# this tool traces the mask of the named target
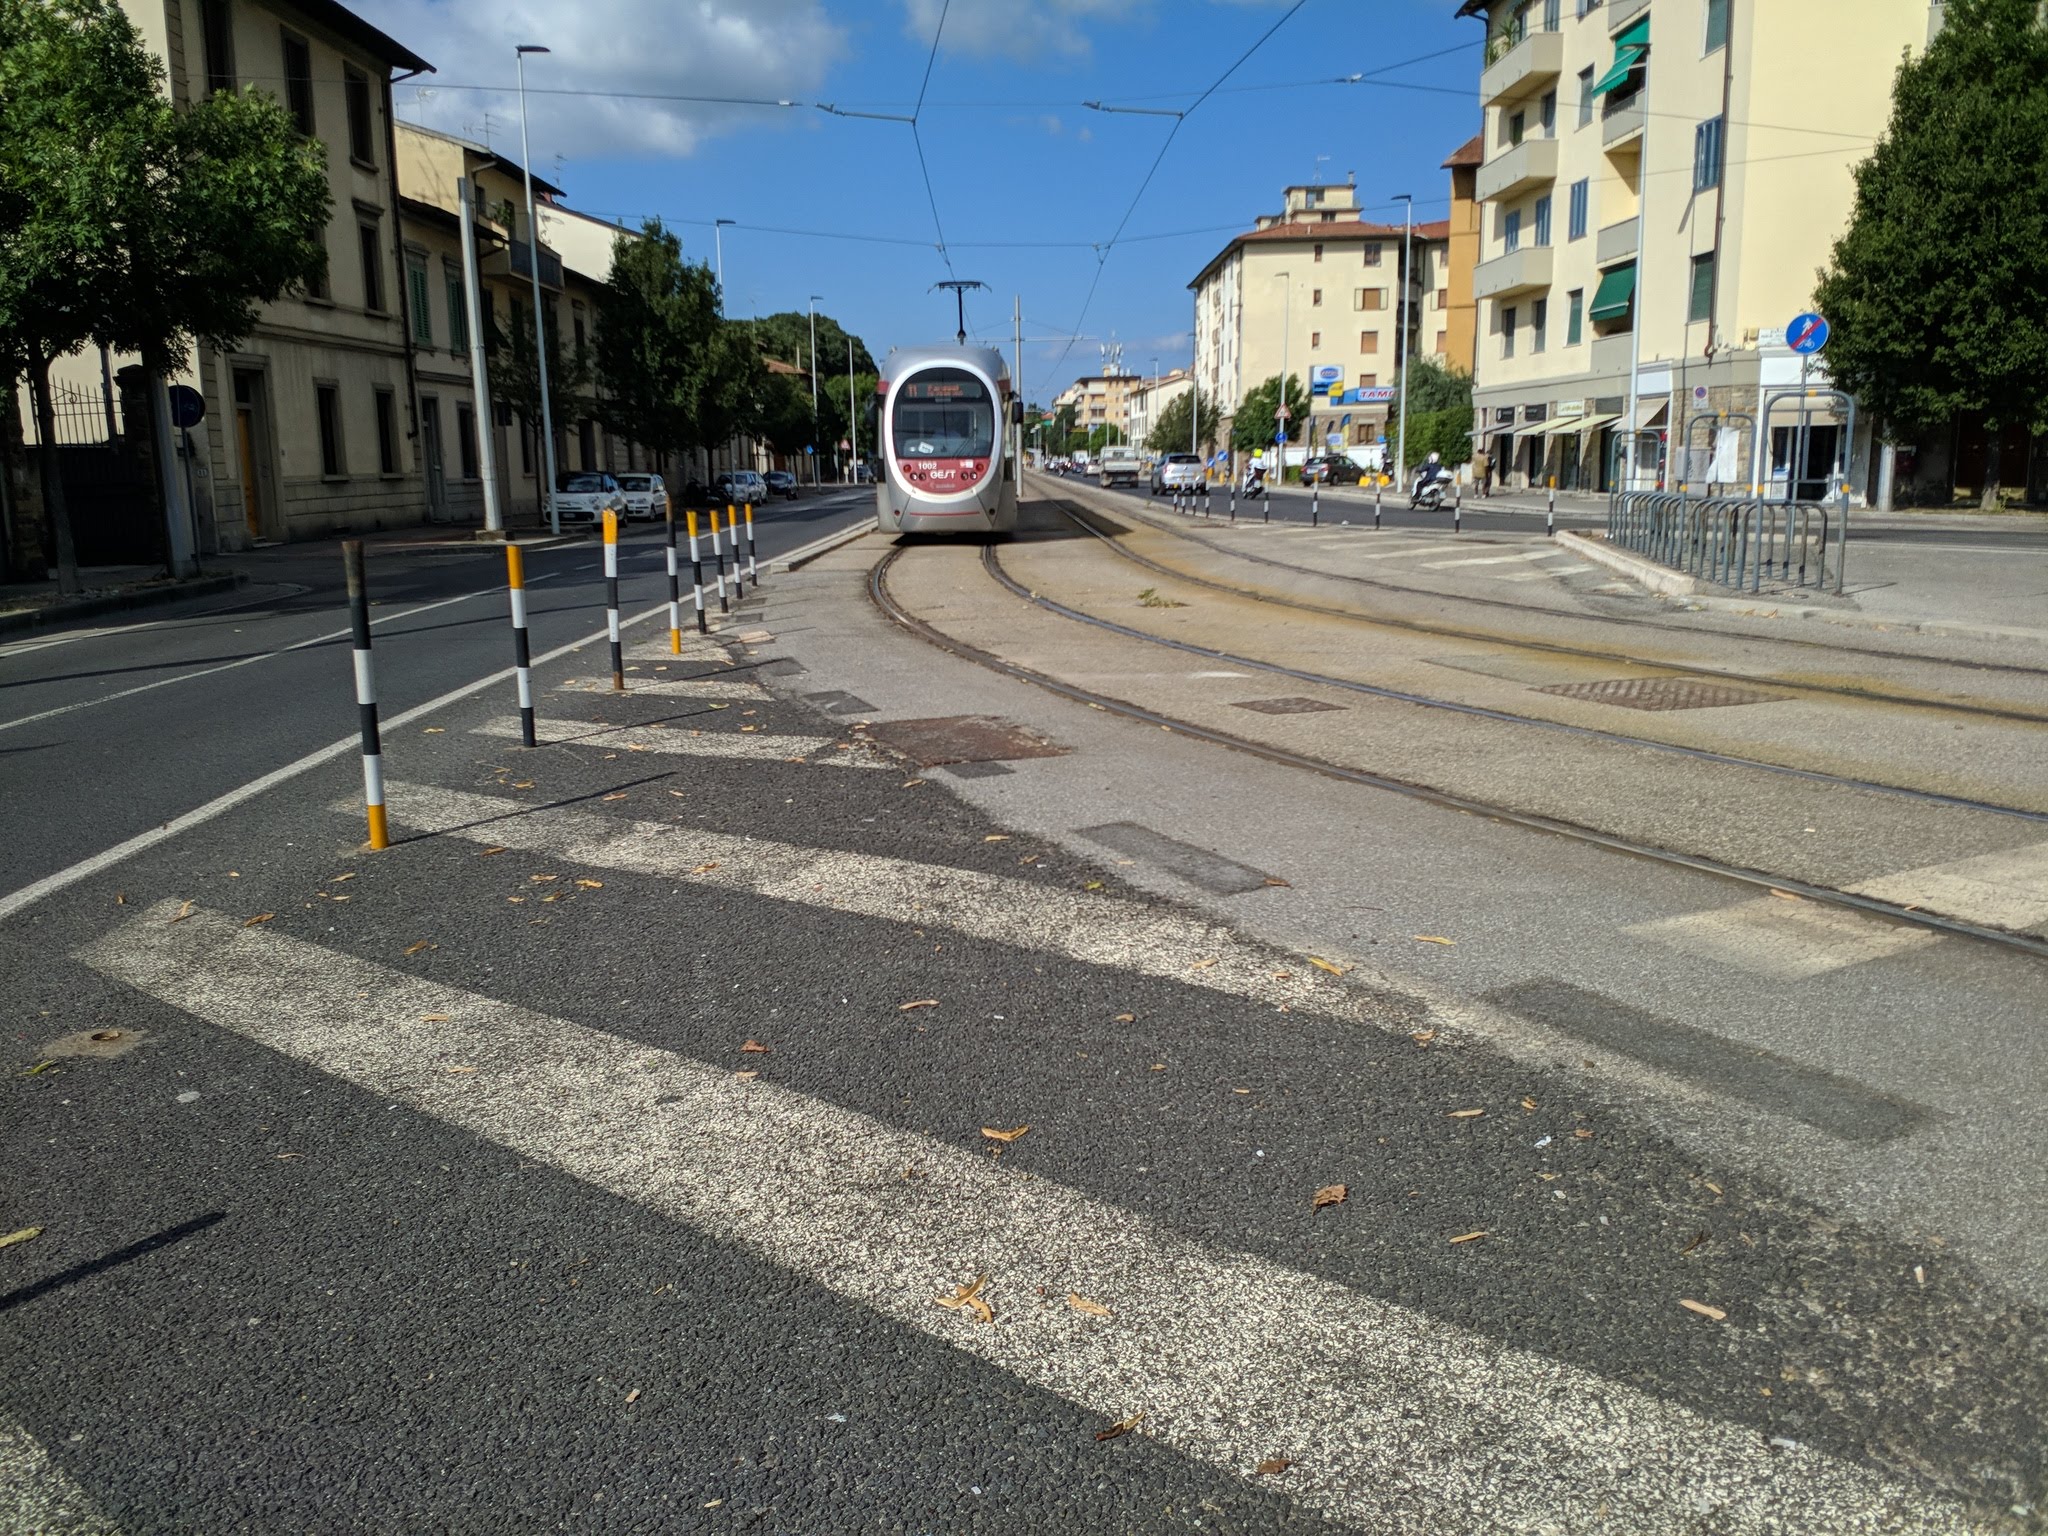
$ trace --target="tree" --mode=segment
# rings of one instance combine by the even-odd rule
[[[1408,366],[1408,410],[1412,419],[1415,414],[1458,409],[1470,411],[1473,398],[1473,377],[1434,357],[1411,355]],[[1398,409],[1399,394],[1397,390],[1394,407]]]
[[[1281,392],[1279,377],[1275,374],[1245,394],[1233,416],[1230,447],[1241,452],[1261,451],[1272,447],[1278,435],[1279,421],[1277,413]],[[1310,413],[1310,401],[1297,374],[1290,373],[1286,380],[1287,436],[1290,442],[1301,443],[1308,428]]]
[[[1856,168],[1853,216],[1815,290],[1815,307],[1831,320],[1828,371],[1881,422],[1916,432],[1942,426],[1960,412],[1982,412],[1989,444],[1980,505],[1996,508],[2001,474],[1999,438],[2004,429],[2048,429],[2048,31],[2035,0],[1950,0],[1943,28],[1920,58],[1904,61],[1894,79],[1892,117],[1874,152]]]
[[[680,241],[658,218],[647,220],[637,237],[620,234],[614,241],[611,273],[596,310],[595,356],[607,388],[600,409],[609,427],[663,456],[679,455],[700,444],[696,421],[696,394],[709,343],[719,324],[715,278],[707,266],[683,262]]]
[[[1408,369],[1407,434],[1407,465],[1398,467],[1397,478],[1403,478],[1410,467],[1424,462],[1432,451],[1438,453],[1447,465],[1470,461],[1473,412],[1473,376],[1433,357],[1410,356]],[[1399,393],[1389,407],[1388,429],[1390,440],[1398,435],[1400,414]]]
[[[1105,447],[1124,445],[1125,436],[1121,428],[1109,423],[1101,423],[1092,428],[1085,434],[1084,445],[1091,454],[1099,454]]]
[[[786,311],[748,321],[765,353],[802,366],[808,378],[811,366],[811,314],[807,311]],[[877,373],[877,365],[862,339],[851,335],[830,315],[820,310],[816,315],[817,364],[821,394],[826,376],[846,369],[849,340],[853,348],[853,364],[856,372]]]
[[[485,340],[492,397],[520,414],[521,430],[532,435],[536,445],[536,506],[544,517],[550,488],[544,487],[546,452],[539,444],[542,423],[539,354],[530,313],[514,300],[510,331],[500,327],[493,311],[486,314]],[[549,314],[546,321],[548,418],[557,431],[595,408],[586,393],[592,378],[592,353],[587,345],[564,352],[557,319]]]
[[[162,375],[192,343],[231,349],[253,327],[261,307],[320,274],[326,261],[323,233],[331,203],[322,144],[302,138],[288,114],[267,94],[223,92],[179,110],[160,89],[160,69],[114,0],[0,0],[0,371],[28,373],[44,443],[55,435],[48,372],[55,359],[91,342],[140,354],[151,375]],[[56,548],[61,592],[78,590],[75,551],[55,455],[44,453],[43,488]]]
[[[1150,450],[1162,453],[1199,451],[1196,442],[1213,443],[1218,435],[1219,415],[1210,399],[1202,398],[1195,432],[1191,437],[1190,420],[1196,415],[1195,392],[1189,389],[1176,397],[1162,412],[1145,445]]]

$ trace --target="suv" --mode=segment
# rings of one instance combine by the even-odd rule
[[[769,492],[793,500],[798,497],[798,483],[795,476],[788,471],[770,470],[764,477],[766,486]]]
[[[1328,455],[1307,459],[1302,468],[1302,482],[1329,485],[1358,485],[1364,477],[1364,470],[1346,455]]]
[[[648,473],[624,473],[616,476],[626,503],[625,516],[630,520],[660,520],[666,515],[668,507],[668,494],[662,476]]]
[[[764,505],[769,499],[769,488],[760,473],[750,470],[725,471],[715,477],[712,487],[712,500],[725,502],[732,505]]]
[[[578,522],[601,523],[604,512],[609,510],[623,519],[627,514],[627,502],[617,478],[607,472],[576,471],[558,473],[553,501],[561,523]]]
[[[1202,460],[1196,454],[1169,454],[1153,467],[1151,478],[1151,495],[1158,496],[1174,490],[1190,490],[1199,488],[1203,482]]]

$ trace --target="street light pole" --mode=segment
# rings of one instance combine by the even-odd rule
[[[813,294],[809,296],[810,330],[810,367],[813,410],[812,454],[814,486],[821,484],[821,458],[817,450],[817,431],[819,420],[817,349],[815,318],[815,304],[822,296]]]
[[[849,442],[851,446],[851,463],[848,471],[853,474],[857,484],[858,446],[858,403],[856,397],[853,342],[851,335],[847,337],[849,395]]]
[[[1396,199],[1404,202],[1404,235],[1403,254],[1399,276],[1400,290],[1397,313],[1397,331],[1396,344],[1399,351],[1399,413],[1397,433],[1397,466],[1401,484],[1406,485],[1407,469],[1406,438],[1407,397],[1406,391],[1409,350],[1407,339],[1407,316],[1410,287],[1410,264],[1412,260],[1412,194],[1399,194]]]
[[[521,143],[529,237],[529,263],[533,296],[543,451],[542,462],[546,477],[545,503],[551,532],[559,536],[560,524],[555,494],[557,475],[547,363],[547,346],[540,272],[540,243],[535,201],[525,99],[523,65],[527,54],[546,54],[552,50],[540,45],[516,45],[521,127]]]
[[[1277,274],[1283,281],[1283,324],[1281,360],[1276,407],[1278,427],[1276,451],[1278,472],[1276,484],[1285,485],[1285,450],[1287,443],[1288,408],[1286,395],[1288,344],[1291,327],[1291,271],[1282,271]]]
[[[724,227],[733,226],[737,221],[727,218],[714,219],[715,258],[716,264],[715,270],[720,290],[720,308],[722,313],[725,288],[723,274],[722,251],[722,231]]]

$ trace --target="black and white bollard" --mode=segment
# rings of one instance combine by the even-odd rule
[[[531,674],[530,653],[522,550],[517,545],[507,544],[509,602],[514,641],[516,685],[523,746],[531,748],[537,745]]]
[[[1382,516],[1383,480],[1376,475],[1375,480],[1374,513],[1373,526],[1376,531],[1382,528]]]
[[[381,766],[381,749],[362,543],[351,539],[342,545],[351,618],[354,672],[359,712],[369,846],[377,851],[389,847],[389,840]]]
[[[618,558],[618,518],[615,512],[606,510],[603,520],[604,572],[606,591],[607,620],[613,691],[621,693],[625,690],[619,609]]]
[[[742,572],[742,555],[738,516],[736,507],[729,503],[726,509],[726,524],[731,548],[733,597],[736,602],[744,598],[745,588]]]
[[[666,510],[666,561],[669,586],[669,600],[671,651],[673,655],[681,655],[681,615],[679,559],[673,511],[672,507]]]
[[[746,529],[747,563],[747,579],[757,585],[759,582],[753,511],[752,503],[744,505],[744,514]]]
[[[1455,484],[1454,489],[1454,516],[1453,529],[1454,533],[1462,533],[1462,484]]]
[[[1319,498],[1320,478],[1311,483],[1311,524],[1313,528],[1319,526]]]
[[[709,511],[711,549],[718,602],[721,614],[728,614],[730,609],[725,578],[718,509],[714,505]]]
[[[697,633],[701,634],[708,633],[708,621],[705,604],[705,594],[701,564],[697,517],[695,509],[686,509],[686,521]]]
[[[1546,515],[1546,537],[1554,537],[1554,528],[1556,485],[1555,477],[1549,478]]]

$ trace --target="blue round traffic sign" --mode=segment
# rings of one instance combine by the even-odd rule
[[[169,387],[167,392],[170,417],[174,427],[183,430],[196,426],[204,417],[205,406],[203,397],[198,391],[187,385],[177,384]]]
[[[1819,313],[1809,312],[1798,315],[1786,328],[1785,337],[1788,348],[1796,354],[1811,355],[1820,353],[1828,341],[1831,329],[1829,324]]]

